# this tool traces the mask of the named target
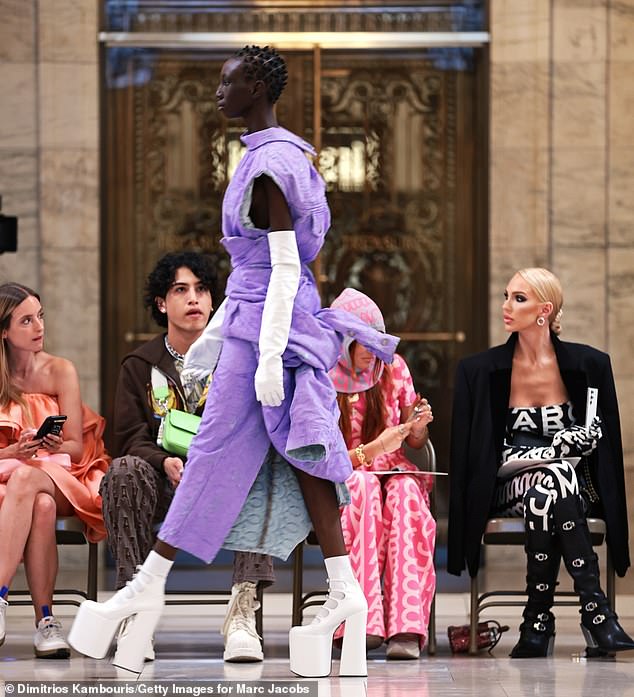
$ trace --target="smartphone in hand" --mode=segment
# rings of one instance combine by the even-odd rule
[[[587,392],[586,415],[585,428],[589,429],[592,423],[595,418],[597,413],[598,395],[598,388],[587,387]]]
[[[63,415],[50,415],[45,418],[34,437],[35,440],[40,440],[49,435],[59,435],[66,420],[67,420],[67,416]]]

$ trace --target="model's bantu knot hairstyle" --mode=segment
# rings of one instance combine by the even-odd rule
[[[275,103],[279,98],[287,82],[288,76],[286,63],[276,50],[267,46],[263,47],[252,45],[243,48],[236,52],[235,56],[242,59],[245,76],[250,79],[261,80],[267,86],[267,95],[271,103]]]

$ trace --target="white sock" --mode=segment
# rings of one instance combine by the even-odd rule
[[[357,581],[350,563],[349,554],[340,556],[327,558],[324,560],[329,580],[351,581]]]
[[[164,578],[166,578],[170,571],[173,564],[173,561],[164,557],[152,550],[149,554],[142,566],[143,570],[152,575]]]

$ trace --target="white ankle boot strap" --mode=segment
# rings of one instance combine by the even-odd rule
[[[354,581],[335,579],[328,579],[328,588],[330,592],[340,592],[345,594],[346,590],[348,590],[356,585]]]

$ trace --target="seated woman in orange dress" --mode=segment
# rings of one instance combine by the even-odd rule
[[[95,542],[105,537],[98,488],[109,462],[102,440],[104,419],[82,404],[77,371],[70,361],[43,351],[44,319],[39,297],[33,290],[16,283],[0,284],[0,531],[0,645],[4,644],[8,589],[20,562],[24,560],[25,572],[35,611],[34,651],[38,657],[67,658],[70,652],[59,621],[52,615],[52,600],[58,565],[55,527],[57,515],[76,515],[85,522],[89,539]],[[50,434],[36,439],[37,430],[47,416],[65,414],[67,418],[59,435]]]

